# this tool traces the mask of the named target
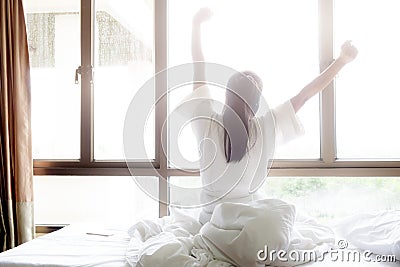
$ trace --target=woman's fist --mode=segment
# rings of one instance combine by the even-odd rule
[[[195,14],[193,18],[193,22],[196,23],[200,24],[208,20],[213,16],[213,12],[208,8],[200,8],[196,14]]]
[[[351,42],[352,41],[347,41],[342,45],[341,50],[340,59],[346,63],[348,63],[354,60],[357,56],[358,52],[357,48],[352,45]]]

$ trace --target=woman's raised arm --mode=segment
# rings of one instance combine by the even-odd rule
[[[205,81],[205,70],[204,57],[202,49],[201,36],[201,24],[211,18],[213,14],[209,8],[202,8],[194,15],[192,23],[192,60],[197,64],[194,64],[194,79],[193,90],[199,87],[203,84],[195,81]]]
[[[306,86],[295,96],[291,98],[291,102],[296,113],[303,105],[304,105],[306,101],[316,94],[320,92],[327,87],[327,86],[335,77],[342,68],[347,64],[355,59],[358,53],[357,49],[352,45],[350,41],[346,41],[341,48],[341,53],[338,59],[337,59],[330,65],[316,78]]]

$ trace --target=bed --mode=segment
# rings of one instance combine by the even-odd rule
[[[400,211],[389,211],[376,214],[360,214],[348,218],[334,225],[335,233],[330,232],[330,228],[317,223],[310,218],[296,216],[289,235],[285,234],[286,229],[278,232],[274,228],[273,223],[281,227],[290,221],[290,207],[280,202],[258,202],[249,209],[249,205],[237,204],[218,205],[210,223],[203,226],[192,217],[177,209],[171,209],[171,215],[163,218],[139,221],[134,226],[115,228],[89,224],[76,224],[37,238],[15,248],[0,254],[0,266],[8,267],[13,266],[111,266],[116,267],[169,266],[217,267],[240,266],[246,267],[255,266],[290,266],[299,265],[304,262],[265,261],[261,264],[255,260],[257,254],[251,249],[259,247],[258,241],[265,239],[270,247],[279,248],[287,237],[289,248],[299,251],[307,247],[317,251],[336,249],[342,251],[337,245],[342,240],[348,240],[345,249],[362,253],[367,249],[385,255],[400,253]],[[371,254],[369,263],[363,260],[356,262],[344,260],[333,261],[331,257],[325,257],[323,261],[311,261],[301,266],[355,266],[374,266],[378,267],[399,266],[400,262],[374,262],[377,255]],[[274,219],[261,232],[256,223],[265,223],[270,219]],[[269,211],[264,217],[258,213],[269,205]],[[250,258],[246,264],[247,251],[251,251]],[[229,214],[230,218],[221,218],[225,214]],[[246,243],[243,238],[252,241]],[[277,214],[285,215],[280,218]],[[238,213],[233,214],[231,209]]]
[[[103,227],[98,225],[82,224],[75,224],[65,227],[57,231],[45,235],[0,254],[0,266],[16,266],[20,267],[29,266],[91,266],[128,267],[130,266],[125,259],[126,249],[129,243],[130,239],[126,229],[118,229]],[[102,234],[101,235],[89,234],[89,232]],[[108,235],[103,235],[106,229]]]

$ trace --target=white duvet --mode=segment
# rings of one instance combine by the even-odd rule
[[[376,213],[366,213],[353,215],[343,220],[335,226],[335,232],[341,237],[345,238],[349,243],[362,250],[369,250],[375,254],[384,255],[395,255],[398,261],[400,258],[400,210],[392,210],[390,211],[384,211]]]
[[[320,225],[313,220],[296,214],[293,206],[279,200],[269,199],[246,204],[237,204],[225,203],[217,206],[210,222],[203,226],[193,218],[176,209],[171,209],[171,215],[160,219],[138,222],[127,232],[126,228],[111,228],[98,225],[72,225],[38,238],[0,254],[0,265],[5,267],[18,266],[64,267],[69,266],[121,266],[153,267],[157,266],[180,267],[206,266],[210,267],[239,266],[243,267],[271,265],[276,266],[289,266],[302,263],[301,261],[293,262],[284,262],[269,258],[257,260],[259,251],[268,246],[269,251],[276,249],[300,252],[304,250],[316,252],[326,251],[334,242],[333,233],[328,227]],[[357,249],[370,251],[376,254],[387,255],[395,255],[400,259],[400,210],[368,214],[358,214],[341,221],[334,229],[338,240],[343,238]],[[351,263],[330,261],[328,256],[327,261],[312,263],[312,266],[369,266],[374,267],[399,266],[399,262],[388,263],[368,262]],[[86,233],[103,233],[103,231],[111,232],[112,236],[90,235]]]
[[[297,215],[294,206],[277,199],[264,199],[245,204],[233,203],[222,203],[216,207],[210,221],[203,226],[193,218],[182,213],[176,209],[171,209],[171,216],[155,221],[141,221],[130,228],[129,233],[131,237],[127,252],[127,259],[131,266],[135,267],[150,266],[189,267],[206,266],[210,267],[219,266],[244,266],[248,267],[269,265],[278,266],[291,266],[305,263],[301,261],[280,261],[275,257],[259,257],[264,255],[259,251],[281,251],[294,251],[311,250],[317,253],[325,250],[334,245],[334,235],[331,229],[318,223],[314,220]]]

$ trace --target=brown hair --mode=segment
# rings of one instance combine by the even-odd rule
[[[237,162],[241,160],[247,151],[249,140],[250,119],[254,116],[258,109],[262,87],[262,81],[254,72],[248,71],[235,73],[229,80],[226,89],[226,101],[223,113],[224,139],[224,145],[226,161],[228,162]]]

